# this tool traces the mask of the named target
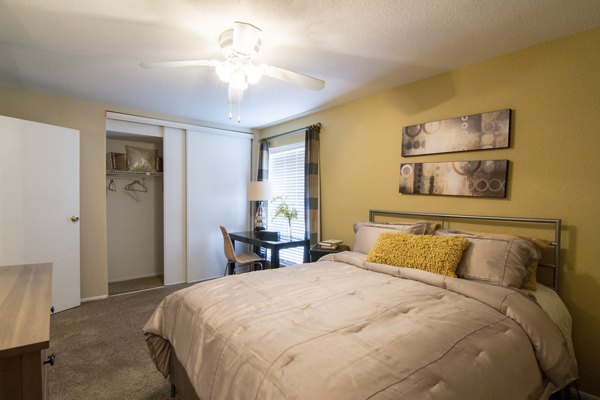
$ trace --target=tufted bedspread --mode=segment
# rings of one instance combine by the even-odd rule
[[[152,358],[164,376],[168,376],[168,360],[171,350],[175,352],[201,399],[537,399],[543,397],[547,386],[560,388],[577,378],[577,368],[561,332],[536,303],[518,291],[409,269],[366,263],[359,253],[346,252],[332,255],[316,263],[231,276],[198,284],[169,295],[161,302],[144,328]]]

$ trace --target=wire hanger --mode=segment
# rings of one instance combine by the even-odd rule
[[[108,187],[107,187],[109,191],[111,191],[116,192],[117,190],[114,180],[111,178],[109,182]]]
[[[141,182],[138,180],[136,180],[131,183],[126,185],[124,188],[125,190],[130,191],[144,192],[148,192],[148,188]]]

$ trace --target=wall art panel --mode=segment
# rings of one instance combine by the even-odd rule
[[[400,177],[399,192],[403,194],[416,194],[462,196],[502,198],[506,196],[508,165],[508,160],[480,160],[474,161],[433,162],[429,163],[402,163],[400,169]]]
[[[429,122],[403,127],[402,134],[402,157],[420,155],[503,148],[510,147],[510,109],[501,110],[463,116],[450,119]]]

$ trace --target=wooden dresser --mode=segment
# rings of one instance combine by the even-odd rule
[[[46,351],[49,346],[49,339],[52,279],[52,263],[0,267],[0,400],[41,399],[47,399],[46,365],[44,365]]]

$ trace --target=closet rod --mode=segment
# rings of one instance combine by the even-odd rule
[[[263,141],[272,139],[286,135],[294,133],[305,130],[310,127],[314,125],[318,126],[319,128],[323,126],[322,125],[319,121],[319,123],[292,130],[285,132],[272,136],[265,138],[259,140],[259,142],[263,142]]]

